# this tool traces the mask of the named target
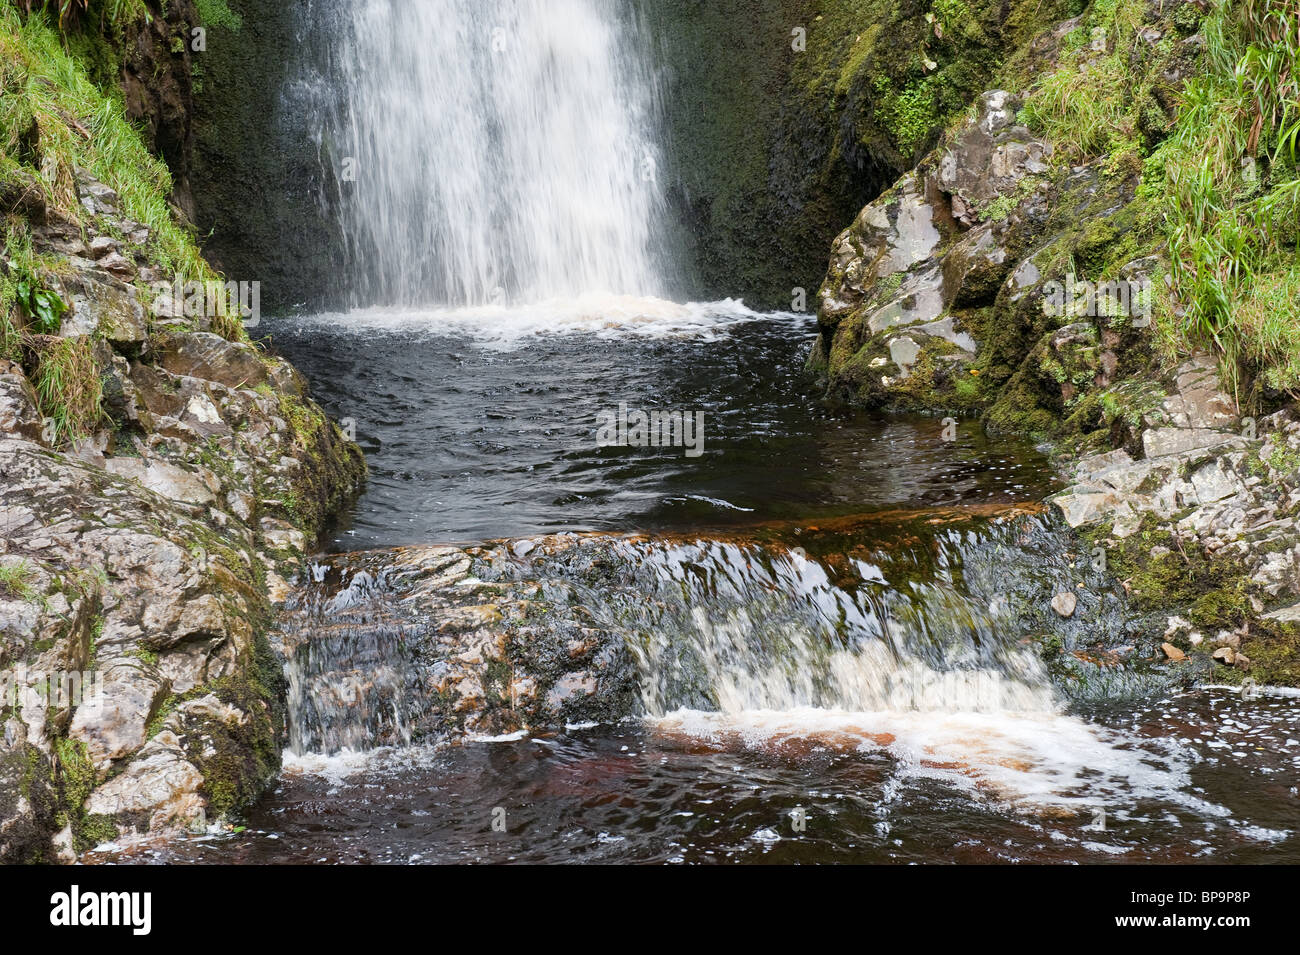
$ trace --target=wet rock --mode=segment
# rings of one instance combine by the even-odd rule
[[[177,811],[191,802],[186,798],[198,793],[204,782],[202,774],[186,757],[179,738],[170,730],[165,730],[143,747],[124,772],[100,786],[90,795],[85,808],[87,813],[112,817],[128,814],[149,813],[152,828],[160,828],[167,824],[184,821],[188,813]]]
[[[57,283],[61,294],[70,307],[64,316],[60,334],[65,336],[97,335],[115,347],[133,353],[143,345],[149,333],[144,309],[130,286],[100,278],[93,274],[80,272],[61,277]]]
[[[0,433],[22,437],[32,441],[41,441],[44,426],[42,418],[37,409],[37,398],[31,384],[16,366],[10,366],[7,370],[0,367]]]
[[[1262,614],[1264,618],[1286,623],[1300,623],[1300,602],[1289,606],[1283,607],[1273,611]]]
[[[151,680],[137,671],[133,662],[123,660],[104,677],[101,701],[95,705],[78,707],[69,732],[70,738],[85,743],[90,758],[98,772],[106,774],[115,761],[134,753],[145,744],[148,719],[152,716],[166,691],[161,682]]]
[[[901,336],[889,342],[890,358],[898,367],[903,375],[907,374],[911,365],[915,363],[921,348],[913,338],[906,336]]]
[[[1114,491],[1095,487],[1077,486],[1049,499],[1061,512],[1068,525],[1072,528],[1089,526],[1112,517],[1121,506],[1128,506],[1124,496]]]
[[[940,148],[859,213],[852,226],[837,238],[820,296],[819,321],[823,332],[810,363],[826,376],[827,385],[860,404],[911,407],[922,394],[928,407],[966,407],[972,400],[970,365],[981,353],[981,327],[988,319],[974,310],[992,305],[1011,276],[1029,276],[1021,261],[1047,216],[1039,189],[1021,189],[1026,177],[1039,176],[1045,183],[1050,148],[1013,122],[1017,102],[1006,91],[992,91],[982,96],[976,115],[954,131]],[[926,367],[925,376],[912,375],[917,364]],[[888,353],[888,365],[877,362]]]
[[[1214,429],[1167,427],[1147,430],[1143,435],[1143,445],[1146,458],[1156,458],[1184,454],[1188,452],[1217,448],[1227,444],[1239,444],[1238,439],[1234,436]]]
[[[86,170],[78,168],[75,172],[78,194],[82,205],[89,215],[116,215],[121,205],[121,198],[113,189],[96,179]]]
[[[146,488],[170,500],[191,504],[206,505],[215,501],[214,491],[221,486],[212,473],[202,474],[158,460],[148,460],[141,458],[115,458],[106,462],[105,468],[108,472],[138,482]]]
[[[1207,356],[1199,356],[1181,365],[1176,374],[1176,392],[1164,401],[1159,413],[1148,418],[1151,424],[1166,424],[1183,429],[1208,429],[1229,430],[1237,428],[1240,422],[1235,403],[1221,386],[1215,361]]]

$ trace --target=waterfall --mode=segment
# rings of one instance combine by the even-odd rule
[[[304,9],[303,39],[314,79],[290,86],[292,107],[318,115],[321,160],[340,187],[335,209],[348,252],[347,294],[353,306],[501,305],[575,297],[587,293],[660,295],[660,157],[655,144],[658,113],[655,78],[634,12],[613,0],[315,0]]]
[[[454,715],[436,687],[453,659],[479,661],[473,686],[491,683],[488,646],[519,623],[533,647],[567,646],[576,633],[607,634],[626,651],[642,715],[656,720],[690,711],[743,722],[759,714],[813,715],[872,714],[875,720],[930,715],[943,724],[948,715],[1054,718],[1064,703],[1031,637],[1067,645],[1091,624],[1059,619],[1047,605],[1062,580],[1079,573],[1067,539],[1041,515],[1024,515],[1010,519],[932,526],[910,519],[867,543],[872,528],[854,525],[849,548],[839,536],[825,539],[832,549],[816,555],[763,539],[649,539],[568,535],[465,549],[447,546],[341,555],[305,589],[280,622],[281,645],[290,678],[291,749],[298,754],[396,744],[435,731]],[[508,666],[517,677],[540,680],[551,663],[524,664],[520,658]],[[508,615],[539,598],[547,610],[518,620]],[[1103,688],[1116,678],[1092,671],[1087,682]],[[1099,613],[1091,623],[1105,630],[1115,621]],[[464,620],[496,620],[480,633]],[[509,609],[482,614],[485,599]],[[502,553],[528,555],[505,561]]]

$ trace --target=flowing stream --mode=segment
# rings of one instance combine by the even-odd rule
[[[629,11],[602,0],[313,0],[304,28],[314,60],[293,95],[316,97],[323,163],[351,160],[339,211],[349,243],[350,310],[267,322],[269,341],[304,371],[327,410],[355,430],[373,469],[367,492],[338,523],[286,612],[278,634],[289,681],[289,744],[282,781],[237,835],[209,835],[110,857],[192,862],[711,861],[1300,861],[1300,699],[1179,686],[1158,655],[1159,628],[1130,614],[1122,586],[1098,573],[1042,503],[1056,480],[1038,449],[986,436],[972,422],[831,412],[816,401],[802,368],[816,326],[808,315],[754,313],[739,302],[665,302],[670,258],[663,247],[656,76]],[[456,628],[422,604],[415,582],[440,575],[480,618],[479,591],[544,606],[532,639],[576,646],[598,634],[621,665],[586,717],[551,729],[455,737],[440,722],[436,685],[450,665],[439,640]],[[657,447],[602,439],[602,428],[645,411],[700,423]],[[1051,597],[1069,589],[1079,602],[1069,619],[1050,610]]]
[[[1049,467],[1031,446],[989,439],[968,422],[947,442],[939,419],[829,415],[803,388],[799,368],[812,328],[798,316],[744,316],[727,305],[697,308],[690,323],[544,325],[480,326],[448,313],[361,314],[280,322],[274,340],[306,372],[333,415],[354,417],[373,466],[372,488],[340,523],[281,626],[290,686],[290,745],[281,782],[237,835],[203,836],[125,856],[136,861],[243,862],[757,861],[1086,862],[1300,861],[1296,781],[1300,765],[1300,699],[1181,687],[1158,657],[1159,630],[1133,622],[1119,584],[1099,574],[1040,500],[1052,490]],[[462,559],[469,581],[545,597],[548,639],[580,640],[593,631],[616,634],[628,650],[634,687],[628,710],[576,719],[557,729],[449,737],[433,717],[443,619],[424,611],[403,582],[423,545],[456,542],[428,574]],[[621,396],[633,406],[703,409],[706,452],[691,460],[678,448],[597,447],[597,413]],[[1071,588],[1080,604],[1068,621],[1050,610],[1051,596]]]

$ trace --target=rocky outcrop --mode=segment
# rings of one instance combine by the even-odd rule
[[[1123,216],[1135,184],[1103,176],[1099,163],[1077,167],[1064,176],[1051,162],[1055,148],[1017,121],[1018,99],[1004,89],[982,95],[973,114],[934,152],[866,208],[835,242],[819,302],[820,336],[810,360],[834,398],[863,406],[982,413],[993,429],[1047,433],[1061,431],[1056,423],[1078,412],[1080,431],[1091,432],[1103,423],[1095,396],[1147,364],[1150,355],[1137,342],[1147,301],[1124,298],[1129,313],[1115,315],[1083,302],[1063,301],[1076,279],[1066,268],[1092,253],[1096,224]],[[1125,291],[1147,288],[1156,261],[1141,258],[1119,265],[1113,287]],[[1094,395],[1085,407],[1078,403],[1085,391]]]
[[[60,269],[36,276],[64,304],[58,333],[25,336],[21,361],[0,363],[0,673],[7,695],[0,696],[0,860],[67,860],[78,850],[117,835],[190,825],[236,810],[260,793],[278,769],[284,709],[282,674],[266,635],[273,616],[271,599],[331,513],[358,489],[365,472],[360,452],[308,397],[304,381],[287,363],[248,343],[217,334],[212,316],[177,314],[145,284],[158,278],[148,228],[122,220],[120,198],[83,172],[78,195],[94,230],[88,236],[50,209],[30,228],[35,248],[60,260]],[[66,354],[81,356],[62,373],[93,399],[76,422],[65,420],[66,406],[44,363]]]
[[[1193,6],[1146,9],[1125,69],[1138,72],[1131,57],[1144,56],[1154,79],[1128,150],[1082,152],[1035,133],[1024,87],[986,92],[932,152],[865,208],[835,242],[819,301],[820,335],[809,361],[833,400],[872,407],[979,415],[987,428],[1053,440],[1060,459],[1069,461],[1075,484],[1053,501],[1130,592],[1143,629],[1162,635],[1185,674],[1300,684],[1300,641],[1296,633],[1300,531],[1296,524],[1296,414],[1288,408],[1255,418],[1244,417],[1207,356],[1170,358],[1182,311],[1170,284],[1159,222],[1164,213],[1142,185],[1141,153],[1169,130],[1183,79],[1195,73],[1204,45]],[[1052,72],[1068,50],[1070,68],[1085,74],[1110,56],[1104,31],[1096,48],[1077,45],[1089,21],[1076,17],[1047,30],[1022,51],[1030,77]],[[1164,343],[1155,345],[1153,314],[1164,320]]]
[[[618,541],[566,535],[472,547],[426,547],[339,556],[320,566],[286,605],[275,639],[290,680],[291,739],[304,752],[327,752],[427,738],[446,739],[466,735],[497,735],[593,720],[614,722],[639,710],[638,677],[624,632],[598,623],[580,590],[582,571],[607,560]]]
[[[1300,664],[1286,628],[1300,618],[1300,421],[1288,410],[1257,420],[1240,418],[1232,398],[1221,387],[1214,362],[1202,356],[1179,367],[1173,393],[1145,417],[1141,451],[1135,456],[1122,449],[1085,456],[1073,464],[1074,484],[1051,499],[1069,525],[1086,534],[1130,590],[1138,607],[1154,611],[1172,649],[1171,659],[1202,665],[1211,660],[1264,682],[1296,683]]]

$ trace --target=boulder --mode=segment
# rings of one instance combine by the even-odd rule
[[[253,346],[229,341],[216,334],[207,332],[172,333],[159,344],[160,363],[168,372],[217,382],[231,388],[254,388],[268,380],[269,369]]]

